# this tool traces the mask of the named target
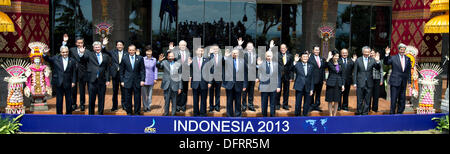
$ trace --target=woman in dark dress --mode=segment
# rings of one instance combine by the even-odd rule
[[[326,66],[328,69],[329,74],[326,83],[326,95],[325,99],[328,103],[330,116],[336,116],[339,102],[342,95],[342,91],[344,91],[344,79],[342,76],[342,68],[340,63],[338,63],[339,56],[339,52],[335,50],[332,50],[328,56],[327,62],[328,62]]]

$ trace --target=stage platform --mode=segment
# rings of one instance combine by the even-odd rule
[[[151,108],[151,112],[141,112],[141,115],[148,116],[162,116],[164,111],[163,89],[160,89],[161,80],[158,80],[153,90],[153,95]],[[122,108],[120,101],[119,104],[119,109],[113,112],[111,111],[112,105],[112,85],[107,87],[105,99],[105,106],[104,115],[126,115],[126,112]],[[280,109],[276,111],[276,117],[285,117],[294,116],[295,96],[295,91],[293,90],[293,82],[291,82],[289,101],[289,110]],[[261,110],[261,100],[260,93],[257,89],[258,83],[256,83],[255,90],[254,103],[256,111],[251,111],[247,110],[241,115],[244,117],[262,117]],[[350,116],[355,115],[356,107],[356,90],[352,85],[349,98],[349,111],[339,111],[337,115],[340,116]],[[215,111],[212,113],[208,113],[208,117],[226,117],[226,97],[225,90],[223,87],[221,90],[221,99],[220,97],[221,107],[220,112]],[[328,104],[325,100],[325,86],[324,84],[321,96],[321,103],[320,107],[324,112],[312,111],[309,116],[329,116],[328,108]],[[385,115],[389,114],[390,106],[390,102],[380,97],[379,102],[378,112],[370,111],[369,115]],[[49,103],[49,111],[29,111],[29,107],[27,107],[26,114],[56,114],[56,96],[46,101]],[[178,112],[176,116],[193,116],[193,106],[192,91],[190,88],[188,92],[187,112]],[[86,94],[86,109],[83,113],[79,108],[72,113],[75,115],[88,115],[88,94]],[[209,109],[209,93],[208,91],[207,106],[207,112]],[[405,111],[404,114],[415,114],[415,112]],[[120,89],[118,99],[121,100]],[[447,84],[445,79],[443,85]],[[79,105],[79,95],[78,97],[78,107]],[[65,104],[63,108],[65,111]]]

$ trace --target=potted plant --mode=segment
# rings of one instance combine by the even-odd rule
[[[435,128],[438,130],[443,134],[449,134],[449,116],[447,115],[445,116],[444,116],[440,118],[436,117],[432,119],[434,121],[438,123],[437,127]]]
[[[19,121],[19,119],[24,115],[22,114],[13,119],[11,119],[8,117],[4,118],[0,117],[0,134],[15,134],[20,131],[19,129],[22,125]]]

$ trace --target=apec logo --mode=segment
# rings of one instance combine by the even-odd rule
[[[149,126],[145,128],[144,133],[151,134],[157,133],[156,132],[156,128],[154,128],[155,122],[154,118],[153,120],[153,123]]]

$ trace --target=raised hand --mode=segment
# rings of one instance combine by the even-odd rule
[[[159,57],[158,61],[162,62],[160,61],[164,60],[164,58],[165,58],[163,53],[162,52],[159,56]]]
[[[270,43],[270,48],[273,48],[275,45],[274,40],[271,40]]]
[[[225,57],[227,57],[231,56],[231,53],[229,49],[226,49],[225,52]]]
[[[257,61],[257,65],[261,65],[263,62],[260,56],[259,58],[258,56]]]
[[[301,59],[300,58],[299,54],[295,54],[294,61],[297,62]]]
[[[329,61],[333,56],[331,51],[328,52],[327,62],[329,62]]]
[[[169,45],[169,50],[173,50],[174,48],[174,42],[170,42]]]
[[[374,58],[376,61],[377,62],[381,61],[380,60],[380,54],[378,53],[376,53]]]
[[[240,38],[236,41],[238,41],[238,45],[241,46],[243,46],[241,45],[245,42],[242,40],[242,37],[238,37]]]
[[[192,58],[190,56],[188,59],[188,63],[189,65],[192,64]]]
[[[385,54],[388,55],[390,54],[390,49],[391,48],[387,47],[385,49]]]
[[[63,35],[63,42],[67,42],[69,39],[68,34],[67,33]]]
[[[86,49],[84,46],[83,47],[79,49],[79,50],[81,54],[85,53]]]
[[[103,37],[103,41],[102,43],[105,47],[109,42],[107,37],[106,36],[104,39]]]

